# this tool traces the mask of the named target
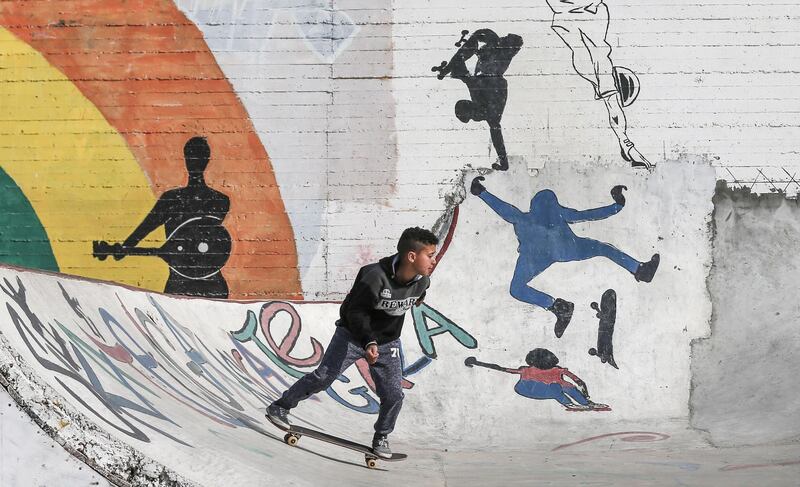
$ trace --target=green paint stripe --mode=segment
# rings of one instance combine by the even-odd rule
[[[36,213],[26,196],[11,177],[0,166],[0,262],[25,267],[58,272],[59,270],[48,236]]]

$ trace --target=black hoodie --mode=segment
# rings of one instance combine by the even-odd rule
[[[424,298],[426,290],[430,284],[430,278],[419,275],[404,285],[394,280],[398,256],[395,254],[363,267],[359,270],[352,288],[340,307],[340,318],[337,322],[337,326],[343,326],[350,331],[357,343],[364,347],[370,343],[384,344],[399,338],[401,333],[405,314],[418,300]]]

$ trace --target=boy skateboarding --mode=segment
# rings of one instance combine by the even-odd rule
[[[414,227],[403,231],[397,245],[398,253],[361,268],[358,273],[352,288],[340,307],[340,318],[336,323],[336,330],[317,369],[301,378],[267,408],[267,417],[279,426],[289,428],[288,412],[301,401],[328,388],[338,376],[359,359],[363,358],[367,361],[380,403],[372,445],[374,453],[381,458],[392,458],[387,436],[393,431],[404,396],[402,389],[402,367],[400,355],[400,338],[405,314],[413,305],[421,303],[430,284],[429,276],[434,269],[438,238],[428,230]]]

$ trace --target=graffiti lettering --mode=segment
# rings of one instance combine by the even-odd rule
[[[33,361],[54,374],[54,385],[92,416],[129,437],[145,442],[151,442],[151,432],[184,446],[194,447],[175,433],[184,427],[172,416],[165,400],[180,404],[217,424],[230,428],[244,427],[264,434],[259,418],[248,415],[245,411],[261,410],[277,398],[290,384],[286,376],[297,379],[305,375],[304,369],[320,364],[325,347],[315,337],[308,337],[313,352],[300,357],[295,350],[303,330],[301,315],[292,303],[274,301],[264,304],[258,314],[248,309],[243,327],[227,335],[232,346],[220,348],[208,345],[188,327],[182,324],[151,296],[146,297],[153,309],[129,308],[117,294],[118,309],[99,306],[89,311],[59,282],[60,293],[67,305],[67,316],[41,320],[31,309],[22,280],[17,277],[15,285],[5,278],[0,287],[12,300],[6,304],[10,328],[15,328]],[[407,390],[415,385],[404,377],[420,372],[437,357],[432,337],[448,332],[462,345],[473,348],[477,345],[473,337],[433,308],[423,304],[413,311],[415,330],[424,355],[406,367],[403,346],[388,353],[400,358],[403,374],[402,385]],[[356,362],[356,370],[363,380],[362,385],[351,384],[352,376],[339,375],[326,394],[344,407],[363,414],[378,414],[379,404],[368,364],[363,359]],[[281,312],[290,319],[288,330],[281,336],[273,322]],[[294,415],[294,419],[317,429],[321,427]],[[429,319],[437,325],[429,329]],[[256,344],[251,349],[246,342]]]
[[[241,328],[237,331],[231,332],[231,336],[236,340],[243,343],[251,341],[274,363],[282,370],[289,375],[297,379],[302,377],[304,373],[293,368],[287,364],[282,360],[260,340],[256,334],[258,326],[258,319],[253,311],[248,310],[245,322]]]
[[[435,359],[437,355],[432,337],[449,332],[460,344],[469,349],[473,349],[477,348],[477,340],[471,335],[448,318],[436,310],[424,303],[412,309],[412,315],[415,328],[419,342],[425,355],[430,358]],[[427,323],[428,318],[439,325],[433,328],[428,328]]]
[[[313,351],[312,355],[304,359],[294,358],[290,354],[298,339],[302,325],[301,319],[294,307],[284,302],[271,302],[263,306],[261,312],[261,321],[262,331],[268,343],[276,352],[280,358],[291,365],[298,367],[305,367],[317,365],[321,360],[323,353],[323,347],[321,343],[312,337],[311,340]],[[286,335],[278,346],[272,338],[271,327],[272,321],[275,317],[281,311],[288,313],[291,318],[290,328]]]

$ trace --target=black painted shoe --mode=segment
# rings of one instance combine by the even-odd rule
[[[285,429],[289,429],[291,426],[288,419],[288,414],[289,410],[281,407],[275,403],[273,403],[267,408],[266,417],[278,426]]]
[[[556,298],[553,305],[546,309],[556,315],[557,320],[554,329],[555,336],[559,338],[562,336],[570,321],[571,320],[574,308],[574,304],[560,298]]]
[[[634,144],[627,138],[620,142],[621,155],[624,160],[631,163],[632,168],[642,168],[652,172],[655,168],[655,164],[646,159],[634,146]]]
[[[389,446],[388,436],[382,435],[376,433],[373,438],[372,445],[372,449],[375,454],[379,457],[384,458],[392,458],[392,452]]]
[[[634,274],[636,281],[650,283],[653,278],[659,265],[660,259],[659,254],[654,254],[648,262],[641,263]]]

